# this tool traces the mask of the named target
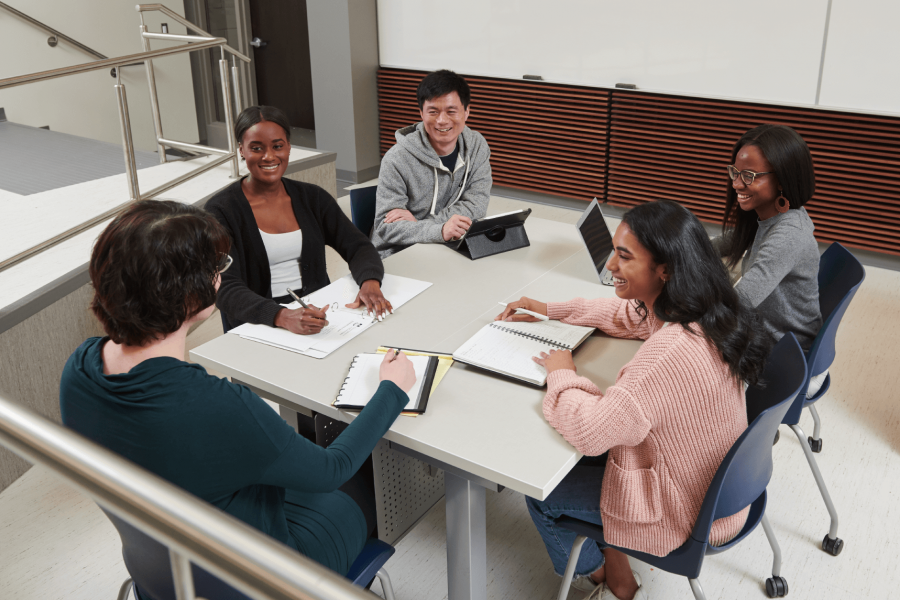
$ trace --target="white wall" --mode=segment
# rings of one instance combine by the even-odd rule
[[[896,0],[833,0],[820,99],[820,105],[869,110],[881,113],[900,113],[900,35],[897,30],[900,19],[900,3]]]
[[[53,130],[120,144],[121,137],[113,79],[108,69],[7,89],[0,91],[0,107],[4,107],[9,121],[36,126],[48,126]],[[8,4],[109,57],[142,52],[139,30],[139,14],[133,9],[136,3],[122,0],[3,0]],[[93,61],[94,57],[62,41],[54,49],[48,45],[46,32],[0,9],[0,79]],[[199,141],[189,59],[187,54],[154,60],[164,133],[167,137],[189,142]],[[156,151],[156,146],[144,67],[126,67],[122,71],[128,101],[134,139],[137,149]],[[145,13],[145,19],[150,31],[160,32],[160,22],[169,21],[169,33],[185,33],[184,28],[155,13]],[[183,0],[166,0],[162,3],[183,16]],[[177,45],[153,40],[151,49]]]
[[[555,0],[456,0],[450,9],[446,3],[433,0],[378,0],[379,49],[382,66],[432,70],[446,67],[467,74],[519,79],[526,74],[541,75],[546,81],[612,88],[617,83],[634,83],[640,90],[794,105],[815,106],[829,0],[684,0]],[[900,36],[896,31],[900,13],[899,0],[833,0],[819,106],[900,114]]]

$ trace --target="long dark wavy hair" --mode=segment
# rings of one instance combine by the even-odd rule
[[[743,303],[732,286],[726,269],[713,247],[706,231],[695,215],[676,202],[661,200],[634,207],[625,213],[623,219],[639,242],[648,250],[655,264],[665,264],[669,278],[653,305],[654,315],[660,320],[679,324],[691,333],[705,336],[719,351],[733,376],[754,386],[759,382],[771,343],[758,326],[755,311]],[[638,302],[638,311],[646,316],[647,308],[642,302]],[[692,326],[695,322],[703,330],[697,333]]]
[[[808,146],[801,136],[792,128],[781,125],[763,124],[748,131],[735,143],[731,157],[731,165],[735,162],[738,151],[746,145],[756,145],[771,165],[783,194],[789,202],[790,209],[798,209],[807,203],[815,192],[815,176],[813,162]],[[736,266],[752,243],[758,228],[758,220],[755,211],[743,211],[738,204],[736,190],[729,184],[727,189],[725,213],[722,224],[724,238],[726,242],[723,252],[729,269]]]

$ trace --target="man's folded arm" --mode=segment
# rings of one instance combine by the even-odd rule
[[[391,210],[398,208],[408,210],[409,197],[405,181],[392,163],[386,161],[382,163],[379,178],[379,183],[376,195],[376,210],[374,226],[378,236],[383,240],[394,245],[406,245],[418,243],[434,243],[443,241],[441,231],[442,223],[437,223],[430,217],[416,222],[404,221],[396,221],[392,223],[384,223],[386,216]]]

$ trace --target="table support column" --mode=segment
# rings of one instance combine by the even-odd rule
[[[486,525],[485,488],[467,479],[445,472],[446,516],[448,574],[448,600],[486,600]]]

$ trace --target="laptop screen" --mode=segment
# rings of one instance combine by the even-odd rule
[[[579,228],[581,234],[598,274],[602,273],[606,262],[614,247],[611,235],[598,204],[593,204],[584,216]]]

